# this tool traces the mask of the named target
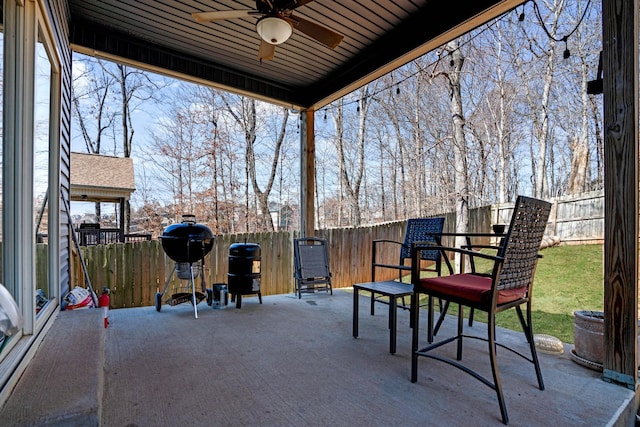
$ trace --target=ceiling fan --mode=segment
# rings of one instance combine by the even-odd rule
[[[192,14],[193,19],[200,23],[254,16],[259,17],[255,28],[261,38],[261,42],[258,53],[258,60],[272,60],[275,53],[275,46],[285,42],[291,35],[294,29],[333,49],[342,41],[343,36],[323,26],[298,16],[293,16],[293,10],[315,0],[255,0],[256,9],[201,12]]]

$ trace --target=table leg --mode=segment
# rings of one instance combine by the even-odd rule
[[[358,288],[354,288],[353,305],[353,320],[352,333],[354,338],[358,337],[358,326],[359,306],[359,300],[358,296],[359,294],[359,290]]]
[[[396,354],[396,320],[397,312],[397,300],[394,296],[390,296],[389,303],[389,310],[390,332],[390,354]]]
[[[371,297],[370,306],[370,315],[373,316],[374,316],[375,310],[375,293],[371,292],[371,294],[370,299]]]

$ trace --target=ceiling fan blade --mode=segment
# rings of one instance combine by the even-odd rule
[[[305,5],[314,1],[316,0],[281,0],[279,6],[284,9],[291,10],[292,10]]]
[[[240,18],[252,15],[257,12],[253,10],[227,10],[225,11],[215,11],[207,12],[193,13],[192,16],[194,20],[201,23],[214,21],[218,20],[222,20]]]
[[[294,8],[296,8],[312,2],[316,0],[296,0],[296,4]]]
[[[275,52],[275,45],[269,43],[263,40],[262,39],[259,47],[258,56],[259,61],[260,60],[271,60],[274,58]]]
[[[290,22],[293,28],[303,33],[321,43],[333,49],[339,45],[344,36],[341,35],[325,27],[313,22],[300,17],[291,15],[291,16],[285,19]]]

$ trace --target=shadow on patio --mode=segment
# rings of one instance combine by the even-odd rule
[[[466,374],[439,362],[421,358],[418,384],[410,383],[410,335],[408,311],[398,315],[397,354],[389,354],[386,306],[380,306],[375,317],[368,314],[369,298],[360,298],[360,339],[352,338],[352,291],[339,288],[333,296],[323,293],[305,296],[300,300],[292,294],[264,297],[262,306],[254,296],[244,299],[241,310],[231,305],[223,310],[214,310],[201,302],[196,320],[192,305],[164,306],[159,314],[153,307],[111,310],[109,328],[103,330],[100,310],[61,313],[0,415],[1,425],[34,425],[43,424],[129,426],[193,425],[272,426],[330,425],[340,426],[439,425],[501,425],[500,413],[494,392]],[[546,391],[538,390],[532,366],[521,367],[517,357],[499,350],[499,360],[511,426],[584,425],[633,425],[634,392],[602,381],[599,373],[575,364],[568,355],[571,346],[566,346],[564,356],[540,354]],[[468,341],[464,360],[477,359],[488,374],[489,365],[484,343]],[[499,330],[498,337],[508,336],[524,343],[523,335]],[[455,327],[455,318],[446,319],[441,336]],[[43,401],[41,396],[59,396],[59,402]],[[482,331],[485,325],[476,322],[471,330]]]

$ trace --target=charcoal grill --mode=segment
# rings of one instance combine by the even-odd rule
[[[191,215],[183,215],[182,222],[170,225],[164,229],[161,239],[163,249],[167,256],[175,262],[173,269],[167,278],[162,292],[157,292],[155,301],[156,309],[159,313],[163,302],[172,306],[190,301],[194,308],[194,317],[198,318],[197,305],[206,298],[207,304],[211,306],[213,302],[213,290],[206,287],[206,283],[203,269],[205,256],[212,250],[214,237],[212,232],[207,226],[196,223],[195,216]],[[180,287],[176,289],[165,299],[165,295],[173,278],[174,272],[180,280]],[[200,292],[196,291],[195,280],[199,277],[201,281]]]

